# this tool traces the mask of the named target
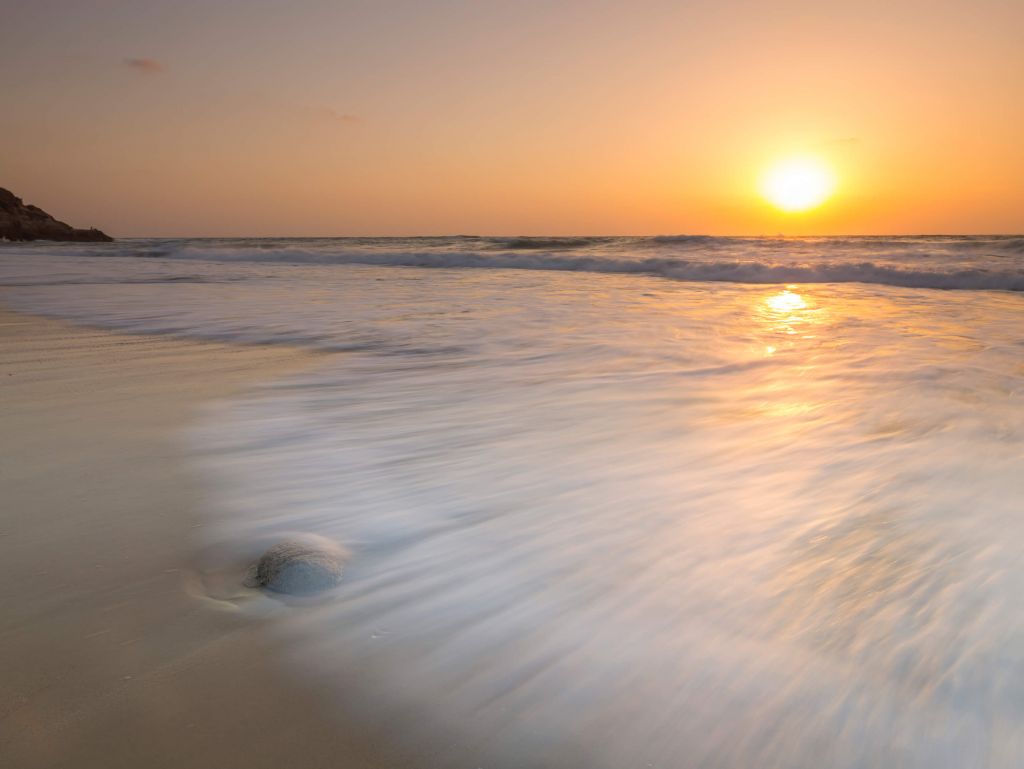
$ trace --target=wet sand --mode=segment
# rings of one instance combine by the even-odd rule
[[[264,621],[214,607],[186,590],[203,492],[183,459],[179,431],[203,404],[311,363],[313,354],[280,347],[244,347],[115,334],[0,310],[0,682],[0,765],[11,769],[116,767],[377,767],[359,736],[347,733],[321,700],[293,685],[275,665],[276,649]]]

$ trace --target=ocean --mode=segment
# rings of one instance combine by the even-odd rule
[[[1024,760],[1024,237],[727,238],[682,236],[643,238],[134,239],[110,244],[0,244],[0,287],[12,307],[121,331],[314,348],[323,352],[310,369],[212,406],[182,433],[182,445],[208,488],[206,524],[196,530],[197,590],[230,610],[273,616],[287,667],[409,766],[759,769],[1020,767]],[[295,535],[327,536],[351,552],[343,585],[320,601],[281,601],[238,588],[233,569],[269,543]]]

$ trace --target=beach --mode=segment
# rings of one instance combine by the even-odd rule
[[[0,751],[17,766],[342,766],[621,769],[1017,768],[1024,748],[1019,499],[1022,494],[1021,238],[954,236],[891,238],[678,238],[137,239],[107,244],[10,244],[0,259],[2,297],[12,310],[4,330],[5,502],[4,679],[11,681]],[[245,567],[274,543],[304,537],[324,538],[349,553],[339,586],[298,602],[244,587]]]
[[[1024,769],[1024,110],[1024,0],[834,3],[788,1],[536,3],[201,2],[19,2],[1,18],[0,158],[0,769]]]
[[[323,702],[291,682],[272,662],[276,653],[261,620],[212,605],[188,589],[203,496],[202,485],[183,461],[180,432],[204,405],[308,366],[316,354],[285,347],[248,347],[109,333],[0,309],[0,465],[3,482],[3,587],[0,617],[0,676],[5,694],[0,706],[0,763],[12,769],[55,767],[172,767],[373,766],[359,745],[332,721]]]

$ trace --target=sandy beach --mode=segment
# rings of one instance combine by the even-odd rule
[[[0,469],[4,489],[0,533],[4,555],[0,619],[0,675],[5,695],[0,703],[0,765],[14,769],[50,767],[150,767],[371,766],[360,746],[345,736],[314,697],[297,689],[271,664],[272,644],[261,621],[211,607],[185,590],[202,490],[182,460],[178,432],[203,404],[310,364],[312,354],[283,347],[236,347],[147,336],[118,335],[2,310],[0,314]]]

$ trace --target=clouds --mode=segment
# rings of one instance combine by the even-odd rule
[[[318,107],[313,110],[315,118],[323,121],[350,124],[360,123],[362,120],[359,116],[351,113],[341,113],[330,107]]]
[[[164,66],[157,60],[150,58],[125,58],[121,61],[123,65],[141,74],[148,75],[154,75],[163,72]]]

